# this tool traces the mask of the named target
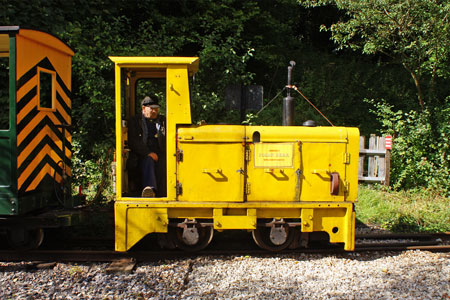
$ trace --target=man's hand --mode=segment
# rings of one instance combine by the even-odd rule
[[[150,157],[156,162],[158,161],[158,155],[156,153],[152,152],[147,155]]]

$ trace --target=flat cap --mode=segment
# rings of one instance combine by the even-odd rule
[[[158,99],[154,96],[152,98],[148,96],[147,96],[142,100],[141,105],[143,106],[158,107],[158,108],[160,107],[158,103]]]

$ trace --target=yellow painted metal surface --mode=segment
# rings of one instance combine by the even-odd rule
[[[163,233],[167,232],[168,219],[167,208],[149,208],[145,206],[130,206],[120,203],[115,203],[115,250],[123,252],[128,250],[139,241],[148,234],[156,232]]]
[[[255,132],[259,132],[260,140],[262,142],[283,143],[293,141],[297,141],[314,143],[317,142],[340,143],[344,143],[348,142],[348,130],[357,128],[339,127],[315,127],[293,126],[247,126],[246,134],[247,136],[247,140],[251,142],[255,142]]]
[[[246,215],[224,215],[223,209],[214,209],[214,229],[220,230],[227,229],[256,229],[257,221],[256,209],[248,209]]]
[[[302,231],[306,232],[323,231],[329,233],[331,243],[344,243],[344,249],[349,251],[354,249],[355,225],[355,213],[353,209],[353,203],[325,202],[255,202],[237,203],[215,202],[181,202],[177,201],[165,202],[149,202],[145,203],[128,201],[120,201],[115,203],[116,242],[116,251],[126,251],[147,234],[154,232],[167,232],[166,222],[167,218],[211,219],[216,230],[239,229],[254,229],[255,220],[262,218],[274,218],[281,219],[293,218],[302,220]]]
[[[137,57],[115,56],[110,56],[110,58],[114,63],[122,68],[132,68],[140,72],[159,72],[159,70],[165,71],[166,68],[176,66],[180,66],[189,70],[190,76],[194,73],[198,71],[199,65],[199,59],[196,57],[157,57],[145,56]]]
[[[354,202],[357,201],[358,176],[359,160],[359,129],[355,128],[347,128],[348,136],[348,140],[347,149],[348,157],[347,158],[349,162],[346,168],[346,190],[347,188],[346,197],[345,201],[350,201]]]
[[[304,232],[313,232],[314,228],[313,229],[314,221],[314,209],[308,208],[309,209],[305,209],[301,210],[301,220],[302,222],[301,227],[301,231]]]
[[[116,141],[116,194],[118,199],[120,199],[122,195],[122,188],[123,180],[122,175],[123,165],[124,167],[123,160],[124,155],[123,150],[124,150],[123,145],[122,120],[122,93],[121,84],[122,80],[121,73],[121,69],[120,67],[116,62],[114,72],[115,70],[115,119]],[[116,240],[117,238],[117,225],[116,226]],[[117,218],[115,223],[117,224]]]
[[[198,58],[137,57],[110,57],[115,63],[116,81],[117,179],[117,199],[115,208],[116,224],[116,251],[126,251],[147,234],[153,232],[166,232],[168,220],[200,219],[212,221],[215,229],[255,229],[257,219],[292,219],[301,221],[301,229],[305,232],[323,231],[328,233],[332,243],[345,243],[345,250],[352,250],[354,246],[355,215],[353,202],[356,201],[359,146],[359,132],[357,128],[334,127],[324,127],[209,125],[196,126],[191,124],[189,78],[198,68]],[[122,159],[126,127],[122,127],[122,77],[124,73],[135,74],[136,78],[166,78],[167,182],[167,198],[135,198],[123,196],[122,177],[123,163]],[[334,171],[339,173],[339,195],[330,195],[331,175]]]
[[[358,148],[354,146],[355,138],[359,138],[359,133],[352,129],[340,127],[299,127],[251,126],[246,129],[247,140],[251,142],[248,147],[249,151],[247,165],[249,195],[247,195],[247,201],[353,201],[357,198],[354,192],[357,184],[350,190],[350,182],[357,182],[355,167],[358,163],[359,152]],[[330,196],[331,175],[334,171],[339,173],[340,178],[338,195]],[[277,144],[281,147],[292,145],[292,154],[287,150],[276,149]],[[259,161],[261,158],[270,160],[266,166]],[[263,145],[270,145],[266,150],[257,150]],[[286,160],[291,161],[292,155],[292,165],[288,164]],[[276,166],[277,160],[283,164]],[[258,138],[254,142],[255,132]]]
[[[313,218],[306,221],[313,227],[313,231],[324,231],[329,234],[331,243],[344,243],[344,249],[348,251],[354,250],[355,229],[355,212],[352,210],[343,208],[341,209],[321,208],[323,209],[318,209],[311,213],[306,214],[308,219],[312,214]],[[302,224],[302,230],[303,228],[303,222]]]
[[[177,186],[177,165],[176,161],[177,149],[177,128],[178,124],[191,124],[191,118],[188,75],[188,65],[176,66],[169,66],[167,70],[166,88],[167,102],[167,108],[166,117],[167,115],[166,129],[167,167],[167,199],[171,199],[175,200],[177,196],[176,190]]]
[[[242,173],[244,166],[244,147],[242,143],[244,135],[244,126],[201,126],[192,128],[180,128],[178,131],[178,149],[182,154],[182,160],[178,161],[177,180],[182,185],[182,192],[178,197],[178,201],[221,201],[230,202],[243,201],[243,187],[244,177]]]
[[[284,143],[262,142],[249,144],[248,148],[247,175],[247,201],[299,201],[300,185],[299,179],[300,159],[301,158],[297,142]]]
[[[167,159],[167,183],[168,189],[166,198],[154,198],[153,201],[176,200],[176,162],[175,158],[176,154],[176,128],[178,124],[191,124],[191,119],[188,76],[192,76],[198,69],[199,61],[198,57],[125,57],[111,56],[110,58],[115,64],[115,82],[116,150],[116,192],[118,201],[122,198],[123,188],[123,179],[124,157],[122,125],[122,101],[126,103],[130,99],[122,99],[122,83],[125,79],[122,75],[122,70],[125,73],[132,73],[139,78],[166,78],[166,125],[167,157],[172,159]]]
[[[346,151],[346,143],[337,143],[333,144],[329,143],[302,143],[302,171],[301,198],[304,201],[345,201],[345,187],[344,183],[346,180],[346,165],[343,160],[344,154]],[[330,196],[331,174],[333,172],[338,172],[340,176],[339,193],[337,196]]]

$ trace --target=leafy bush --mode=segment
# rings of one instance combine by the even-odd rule
[[[450,105],[448,102],[449,96],[443,107],[427,109],[423,112],[409,111],[411,112],[395,111],[392,106],[383,101],[377,103],[370,101],[375,107],[372,111],[376,114],[382,126],[382,133],[392,135],[394,139],[391,158],[391,183],[395,189],[406,189],[425,188],[434,190],[445,195],[450,195],[450,147]]]
[[[199,1],[130,1],[122,0],[86,1],[33,0],[9,2],[0,12],[1,24],[16,25],[48,31],[69,44],[75,51],[72,68],[72,100],[75,151],[73,169],[77,183],[94,190],[105,176],[104,169],[97,163],[104,160],[109,148],[114,146],[114,65],[107,57],[111,55],[180,56],[200,56],[201,69],[196,75],[192,103],[194,123],[205,120],[209,123],[237,123],[241,122],[239,112],[227,109],[224,104],[224,90],[227,85],[239,83],[263,85],[265,101],[272,99],[286,83],[286,68],[290,60],[295,60],[298,66],[294,68],[293,82],[335,125],[358,126],[363,134],[373,133],[378,126],[373,117],[360,113],[367,111],[369,105],[359,100],[365,98],[378,98],[395,99],[397,107],[406,110],[417,108],[417,101],[412,101],[415,91],[407,72],[399,72],[400,65],[385,64],[389,59],[384,55],[362,57],[346,51],[335,51],[328,32],[320,32],[319,24],[331,25],[345,17],[345,13],[332,6],[326,8],[304,9],[297,0]],[[408,170],[402,170],[403,162],[400,154],[395,158],[394,171],[400,186],[407,187],[432,180],[434,186],[441,185],[450,175],[445,167],[435,179],[436,167],[448,160],[445,149],[433,156],[419,154],[426,145],[415,145],[416,152],[408,154],[413,162]],[[258,114],[249,111],[248,124],[280,125],[283,92],[274,104]],[[312,118],[319,126],[328,124],[307,103],[294,93],[297,98],[295,124],[299,125]],[[429,89],[422,81],[423,90],[433,89],[437,99],[450,94],[445,73],[435,75]],[[424,128],[424,137],[431,133],[436,140],[436,125]],[[415,142],[412,135],[403,143],[408,147]],[[413,174],[419,162],[424,175]],[[425,72],[422,79],[425,83],[431,75]],[[399,114],[404,120],[418,117]],[[448,59],[448,55],[439,55],[440,60]],[[442,114],[440,124],[444,124],[444,113],[437,111]],[[436,116],[432,115],[427,118],[433,121]],[[429,52],[435,56],[441,52]],[[412,126],[404,126],[405,132]],[[425,142],[418,137],[416,142]],[[448,27],[444,21],[441,26]],[[402,137],[403,132],[395,134]],[[441,103],[433,102],[437,107]]]
[[[72,191],[76,193],[80,186],[84,195],[86,195],[87,202],[91,204],[100,204],[113,200],[113,194],[111,178],[111,174],[112,148],[106,143],[94,145],[95,152],[95,156],[100,157],[97,159],[89,159],[84,156],[81,151],[81,144],[77,139],[73,139],[72,144],[73,156],[71,161],[72,163]]]

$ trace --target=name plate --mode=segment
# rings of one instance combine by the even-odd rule
[[[254,164],[255,168],[293,168],[294,148],[294,143],[254,143]]]

